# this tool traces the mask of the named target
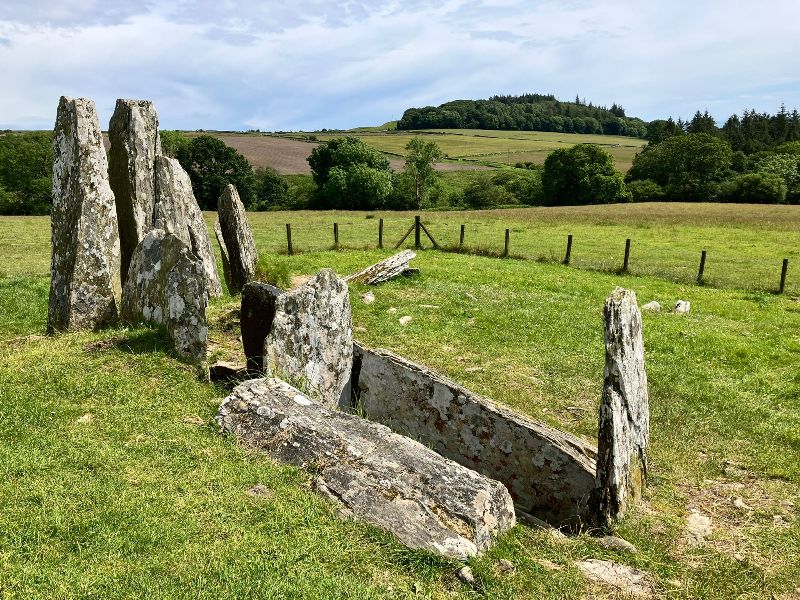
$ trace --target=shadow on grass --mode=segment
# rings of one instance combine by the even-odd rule
[[[138,328],[129,330],[105,339],[99,340],[84,346],[84,351],[91,352],[99,352],[113,349],[132,354],[142,354],[161,353],[171,356],[175,356],[174,345],[165,327],[143,326]]]

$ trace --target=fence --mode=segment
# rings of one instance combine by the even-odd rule
[[[628,237],[620,240],[621,260],[615,264],[610,264],[604,259],[598,266],[596,261],[583,259],[580,264],[576,265],[573,256],[573,247],[581,241],[570,233],[564,240],[563,258],[554,255],[533,257],[525,254],[512,252],[512,228],[505,228],[499,249],[491,249],[484,246],[469,246],[469,230],[464,222],[459,225],[458,243],[442,244],[436,239],[419,215],[415,215],[412,223],[396,243],[388,245],[396,249],[407,243],[413,232],[413,248],[422,249],[428,244],[438,251],[476,254],[501,258],[510,258],[543,262],[560,262],[568,266],[586,267],[590,269],[619,274],[652,275],[673,281],[686,282],[692,281],[700,285],[718,285],[722,287],[739,287],[761,289],[780,294],[786,293],[789,270],[789,257],[775,259],[773,284],[742,285],[742,278],[736,278],[736,284],[726,286],[719,276],[710,281],[706,274],[706,266],[714,264],[712,254],[706,249],[698,247],[694,269],[695,275],[687,276],[691,264],[681,266],[682,274],[676,277],[646,268],[635,269],[638,263],[632,262],[632,253],[635,249],[634,238]],[[379,218],[373,244],[351,245],[350,249],[385,248],[385,229],[384,218]],[[333,222],[332,245],[324,249],[341,250],[346,248],[340,241],[339,221]],[[298,252],[292,241],[292,224],[286,223],[286,253],[291,256]],[[364,231],[357,237],[364,243]],[[730,269],[730,258],[724,268]],[[730,273],[727,278],[730,285]],[[481,240],[486,241],[485,234]]]

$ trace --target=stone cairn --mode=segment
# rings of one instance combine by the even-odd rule
[[[114,323],[117,319],[121,294],[120,271],[120,245],[114,196],[108,182],[108,166],[95,106],[91,100],[62,97],[59,103],[53,138],[53,185],[51,281],[47,328],[49,332],[98,328]]]
[[[54,161],[51,286],[48,319],[48,332],[96,328],[113,324],[121,317],[128,322],[149,322],[166,326],[181,357],[199,365],[205,365],[207,332],[205,310],[209,297],[220,297],[222,291],[210,238],[188,176],[176,160],[162,156],[158,130],[158,117],[151,101],[118,99],[109,127],[111,146],[107,160],[94,103],[88,99],[60,98],[53,141]]]
[[[301,287],[288,293],[255,281],[245,286],[242,298],[242,336],[250,376],[260,364],[271,378],[251,380],[237,386],[221,405],[217,419],[223,431],[236,435],[241,442],[287,463],[311,468],[316,489],[337,504],[342,512],[377,525],[396,534],[405,544],[461,559],[487,549],[494,538],[515,523],[508,503],[513,502],[515,514],[530,523],[574,529],[589,525],[609,527],[637,502],[644,488],[648,421],[647,391],[640,315],[634,293],[617,288],[607,300],[605,312],[606,366],[596,448],[584,440],[520,414],[476,394],[425,367],[383,349],[370,350],[352,340],[347,285],[331,271],[323,270]],[[428,477],[433,471],[444,475],[448,492],[443,494],[439,477]],[[478,497],[491,500],[478,513],[473,512]],[[497,485],[508,495],[498,496]]]

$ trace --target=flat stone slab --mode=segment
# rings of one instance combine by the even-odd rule
[[[234,435],[247,446],[263,451],[282,462],[302,467],[315,474],[315,488],[340,506],[345,513],[391,532],[409,547],[425,549],[447,557],[463,560],[489,548],[497,536],[515,524],[513,501],[503,484],[445,458],[419,443],[392,432],[389,428],[351,414],[329,409],[313,401],[285,382],[275,378],[250,380],[236,387],[221,405],[216,419],[223,431]]]
[[[52,236],[51,277],[47,328],[48,332],[99,328],[114,323],[117,319],[121,295],[120,248],[115,201],[108,179],[108,166],[94,101],[83,98],[60,97],[53,137],[53,205],[51,217]]]
[[[595,484],[596,449],[579,438],[537,422],[476,394],[433,371],[386,350],[368,350],[356,345],[352,381],[353,395],[357,400],[356,409],[367,418],[388,426],[395,431],[419,441],[444,456],[506,484],[519,509],[553,525],[576,524],[586,520],[589,514],[588,502]]]

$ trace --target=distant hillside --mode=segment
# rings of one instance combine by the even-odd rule
[[[552,95],[526,94],[519,96],[494,96],[487,100],[458,100],[445,103],[437,107],[411,108],[406,110],[397,125],[398,130],[425,129],[481,129],[539,131],[616,135],[635,137],[644,137],[647,132],[646,123],[640,119],[627,117],[623,108],[615,104],[610,108],[595,106],[578,98],[573,102],[561,102]]]

